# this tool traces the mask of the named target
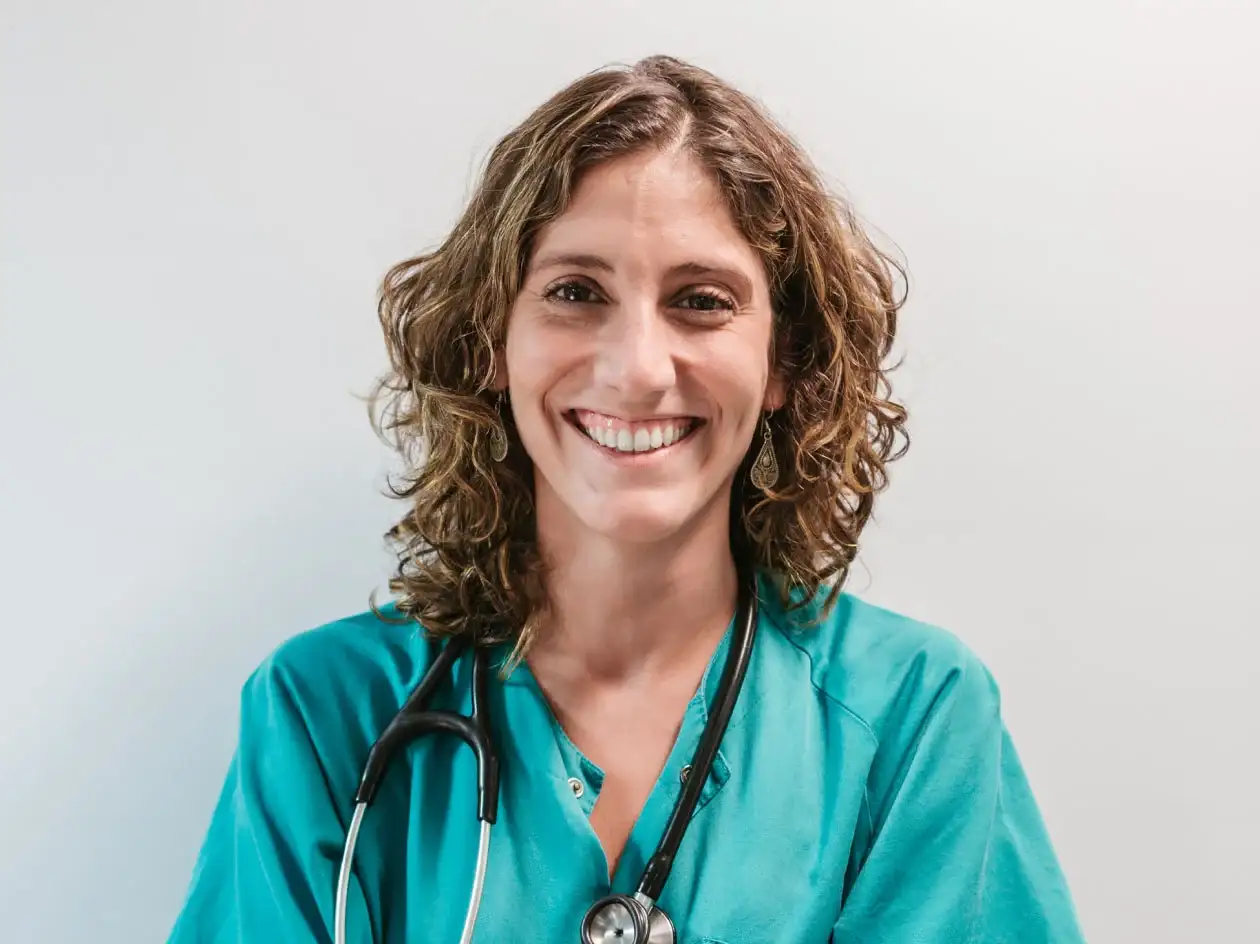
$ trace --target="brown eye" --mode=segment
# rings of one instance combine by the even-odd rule
[[[694,293],[683,300],[692,303],[688,305],[679,305],[694,310],[708,312],[728,309],[733,306],[724,298],[715,294],[705,293]]]
[[[682,297],[675,303],[675,307],[693,314],[693,317],[698,316],[698,320],[711,321],[719,320],[724,321],[730,317],[736,306],[728,297],[717,292],[705,291],[697,291]]]
[[[569,281],[553,286],[544,293],[545,299],[558,301],[564,303],[581,304],[596,301],[597,297],[592,289],[584,283],[576,281]]]

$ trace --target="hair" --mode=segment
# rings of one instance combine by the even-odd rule
[[[504,342],[508,315],[524,278],[539,229],[564,211],[584,172],[603,162],[649,149],[686,149],[714,176],[742,233],[764,262],[773,305],[772,358],[786,383],[786,402],[769,419],[781,476],[772,491],[745,484],[759,436],[738,473],[731,506],[732,535],[746,547],[753,566],[772,581],[786,612],[828,591],[821,611],[831,607],[847,576],[876,494],[887,486],[887,464],[906,452],[905,409],[893,401],[886,367],[904,294],[895,292],[902,268],[864,233],[847,201],[829,192],[799,146],[754,100],[698,66],[656,55],[629,66],[612,66],[583,76],[552,97],[496,144],[462,215],[438,248],[392,266],[382,281],[378,309],[391,365],[371,396],[374,427],[400,452],[406,469],[390,492],[409,503],[407,514],[385,534],[399,561],[389,584],[400,616],[416,620],[433,636],[468,634],[478,643],[513,641],[522,657],[546,614],[545,563],[537,545],[532,465],[494,391],[495,352]],[[507,432],[507,459],[494,461],[494,438]]]

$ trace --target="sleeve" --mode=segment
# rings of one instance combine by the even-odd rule
[[[168,944],[321,944],[333,941],[336,884],[344,840],[344,826],[308,729],[283,670],[272,661],[257,670],[243,688],[239,740],[193,872],[190,886]],[[366,942],[372,940],[362,888],[352,875],[348,904],[347,941]]]
[[[950,672],[941,685],[928,692],[929,706],[900,738],[891,735],[887,763],[873,766],[869,792],[873,830],[867,851],[848,892],[832,939],[837,944],[1077,944],[1084,941],[1069,891],[1008,730],[1001,719],[997,687],[985,667],[974,656]]]

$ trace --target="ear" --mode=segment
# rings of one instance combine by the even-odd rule
[[[493,361],[494,371],[491,386],[494,391],[501,393],[507,389],[509,381],[508,378],[505,350],[500,347],[494,351]]]
[[[783,407],[786,401],[786,381],[781,371],[775,369],[770,375],[763,402],[763,406],[766,411],[774,411]]]

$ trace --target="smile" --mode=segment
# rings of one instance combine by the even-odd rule
[[[592,442],[610,454],[636,454],[661,452],[684,441],[704,423],[697,418],[680,416],[640,421],[628,421],[587,410],[573,410],[565,414],[571,425]]]

